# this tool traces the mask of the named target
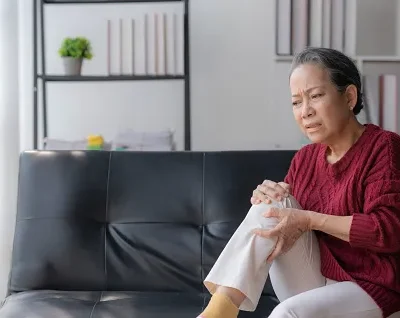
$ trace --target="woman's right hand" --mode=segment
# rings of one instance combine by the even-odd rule
[[[289,196],[291,193],[291,189],[289,184],[282,182],[277,183],[273,181],[269,180],[264,180],[263,184],[258,185],[256,189],[253,192],[251,199],[251,204],[255,205],[264,202],[269,205],[273,200],[280,201],[285,197]]]

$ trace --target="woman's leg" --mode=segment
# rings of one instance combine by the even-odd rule
[[[314,232],[305,232],[302,236],[287,253],[281,255],[275,259],[270,269],[269,274],[274,291],[280,302],[285,300],[300,293],[320,287],[325,286],[326,282],[326,278],[321,273],[320,253],[318,240]]]
[[[287,299],[279,304],[268,318],[358,318],[382,318],[382,312],[370,296],[360,287],[356,283],[350,282],[339,282],[302,293]]]
[[[270,266],[266,261],[267,258],[275,246],[277,239],[265,239],[254,234],[253,231],[257,228],[271,229],[275,227],[278,221],[275,219],[268,219],[262,216],[267,210],[269,206],[278,204],[274,204],[269,205],[262,203],[257,205],[252,206],[246,216],[226,245],[209,273],[205,279],[204,283],[211,294],[222,293],[229,296],[238,307],[243,310],[254,310],[258,302],[259,297],[265,284]]]
[[[231,305],[235,305],[242,310],[251,311],[255,310],[267,278],[271,266],[265,261],[276,245],[276,239],[265,239],[253,234],[253,229],[261,227],[267,229],[275,227],[277,223],[277,219],[267,219],[261,215],[271,206],[301,208],[293,197],[289,197],[280,202],[274,202],[270,204],[261,204],[252,206],[244,220],[235,232],[227,244],[205,280],[205,285],[213,296],[203,315],[205,318],[222,317],[218,316],[225,307],[233,307],[226,304],[230,299]],[[277,258],[272,266],[271,273],[275,278],[274,288],[278,290],[278,297],[282,298],[289,294],[304,291],[324,285],[325,279],[320,273],[320,265],[318,245],[314,233],[305,233],[296,243],[288,253]],[[278,280],[287,275],[294,276],[295,280],[291,283],[284,277],[282,285]],[[231,310],[231,314],[223,317],[235,317],[235,311]],[[220,313],[218,314],[209,313],[211,311]],[[275,263],[283,268],[275,267]],[[290,269],[291,273],[284,273]],[[213,299],[215,295],[217,295],[217,299]],[[220,296],[228,296],[228,299]],[[299,268],[304,269],[299,272]],[[298,275],[303,275],[299,279]],[[224,303],[221,308],[220,303]]]

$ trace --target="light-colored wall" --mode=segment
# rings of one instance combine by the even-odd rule
[[[16,191],[17,187],[19,140],[18,117],[18,49],[17,31],[18,27],[17,21],[18,3],[14,0],[2,0],[0,3],[0,44],[0,81],[0,143],[1,147],[0,156],[0,301],[5,296],[10,262],[16,205]]]
[[[374,0],[357,0],[357,38],[356,53],[359,55],[395,55],[398,53],[397,42],[398,27],[397,22],[399,0],[382,0],[378,1]]]
[[[261,149],[274,148],[276,143],[285,148],[292,148],[298,146],[299,132],[292,119],[287,82],[287,64],[277,66],[274,61],[274,24],[275,0],[249,0],[245,2],[237,0],[190,0],[192,95],[192,150]],[[176,130],[178,146],[182,146],[183,132],[183,82],[114,83],[86,83],[50,84],[48,92],[49,118],[49,132],[51,136],[63,138],[81,138],[90,133],[103,133],[108,140],[118,131],[117,126],[141,129],[172,128]],[[47,40],[48,72],[62,72],[61,64],[56,51],[63,37],[67,35],[85,34],[93,41],[96,57],[84,67],[84,73],[97,74],[105,72],[105,19],[111,17],[137,15],[147,10],[179,10],[180,4],[164,5],[151,5],[147,4],[132,5],[48,7],[46,24]],[[25,1],[20,11],[24,56],[20,63],[24,77],[20,104],[22,109],[21,119],[24,129],[21,138],[21,149],[31,148],[32,115],[31,6],[30,1]],[[94,120],[93,114],[100,114],[99,119]]]
[[[293,120],[289,97],[288,76],[289,62],[274,62],[274,49],[275,32],[274,28],[275,0],[190,0],[190,31],[191,50],[192,150],[266,149],[291,149],[299,147],[302,138]],[[183,82],[171,82],[136,82],[50,83],[48,91],[48,109],[49,133],[51,137],[73,139],[82,138],[91,133],[101,133],[108,139],[112,138],[121,127],[149,130],[170,128],[176,131],[177,148],[183,148]],[[93,43],[96,57],[84,65],[84,74],[104,74],[106,70],[106,18],[141,17],[144,12],[182,12],[181,4],[120,4],[114,5],[46,6],[46,35],[47,72],[62,73],[62,65],[57,53],[58,46],[65,35],[85,34]],[[378,8],[374,0],[350,0],[356,3],[357,53],[364,55],[380,54],[389,55],[396,53],[396,14],[398,10],[398,0],[381,0]],[[21,86],[20,90],[21,150],[32,147],[32,1],[20,1],[20,43],[22,50],[20,62]],[[380,36],[379,32],[384,27],[385,37]],[[385,18],[375,22],[378,15]]]

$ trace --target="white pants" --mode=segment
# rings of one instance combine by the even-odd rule
[[[379,318],[383,316],[373,299],[356,284],[352,282],[337,282],[328,280],[320,273],[320,258],[317,238],[313,232],[308,232],[302,235],[288,253],[277,257],[271,266],[265,261],[276,244],[276,239],[265,239],[253,234],[252,230],[259,228],[269,229],[275,227],[278,221],[261,215],[271,206],[301,208],[293,197],[289,197],[280,202],[274,202],[269,205],[262,203],[251,207],[246,217],[230,239],[205,280],[204,284],[212,295],[218,286],[225,286],[240,290],[246,297],[239,310],[254,311],[257,306],[264,286],[269,274],[275,292],[280,302],[269,317],[274,318],[345,318]],[[391,316],[390,318],[400,317],[400,313]]]

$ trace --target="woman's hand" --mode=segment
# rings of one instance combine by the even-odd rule
[[[272,200],[281,201],[285,197],[289,196],[291,191],[290,185],[286,183],[282,182],[277,183],[273,181],[269,180],[265,180],[262,184],[257,186],[258,187],[254,190],[250,202],[254,205],[263,202],[267,203],[265,204],[270,204]]]
[[[307,231],[311,230],[311,219],[314,212],[290,208],[278,208],[272,207],[267,211],[265,212],[263,216],[268,218],[272,217],[278,219],[279,222],[276,227],[270,230],[256,229],[254,233],[264,238],[270,238],[277,237],[277,242],[274,249],[267,259],[268,262],[272,262],[277,256],[288,251],[302,234]]]

